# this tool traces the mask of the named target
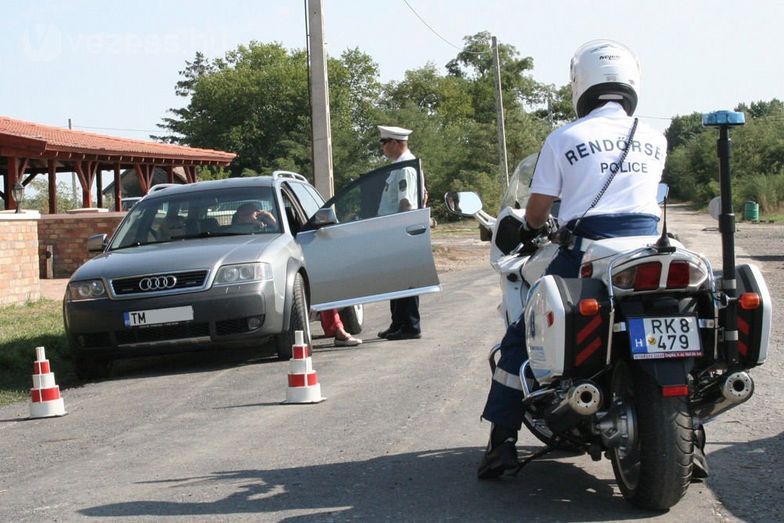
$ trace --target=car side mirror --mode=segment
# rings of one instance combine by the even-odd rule
[[[462,192],[450,191],[445,194],[444,199],[447,210],[452,214],[465,217],[472,217],[477,213],[482,210],[482,202],[479,196],[474,192]]]
[[[107,234],[98,234],[89,236],[87,240],[87,248],[88,252],[103,252],[107,245]]]
[[[339,223],[334,209],[332,206],[325,208],[321,208],[317,210],[310,221],[316,227],[321,227],[325,226]]]

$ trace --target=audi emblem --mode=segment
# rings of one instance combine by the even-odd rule
[[[138,286],[141,291],[145,291],[165,290],[174,288],[177,282],[177,278],[173,275],[146,277],[140,280]]]

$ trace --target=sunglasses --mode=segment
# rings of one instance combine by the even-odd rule
[[[379,142],[382,145],[384,145],[389,142],[395,141],[394,139],[386,138],[382,139],[380,139]]]

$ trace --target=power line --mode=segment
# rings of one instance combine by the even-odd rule
[[[420,21],[434,34],[440,39],[452,47],[461,51],[472,54],[489,54],[489,52],[466,51],[462,48],[454,44],[448,40],[432,27],[415,9],[411,6],[407,0],[402,0],[403,2]]]

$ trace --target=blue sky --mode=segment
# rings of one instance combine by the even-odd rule
[[[638,113],[663,130],[672,115],[729,108],[741,101],[784,99],[784,66],[782,62],[784,1],[679,0],[632,1],[407,0],[440,37],[420,21],[403,0],[324,0],[325,30],[328,52],[337,57],[344,49],[357,47],[371,55],[380,66],[382,80],[401,80],[404,72],[431,62],[440,67],[455,56],[464,36],[486,30],[534,59],[534,79],[559,85],[568,82],[568,64],[574,50],[587,40],[604,37],[620,40],[636,51],[642,63],[642,90]],[[213,58],[252,40],[281,43],[288,48],[305,48],[304,0],[137,0],[133,2],[87,0],[33,1],[9,0],[2,3],[0,62],[4,76],[0,86],[0,115],[65,127],[70,117],[75,128],[134,138],[146,138],[169,108],[183,103],[172,91],[179,72],[198,50]]]

